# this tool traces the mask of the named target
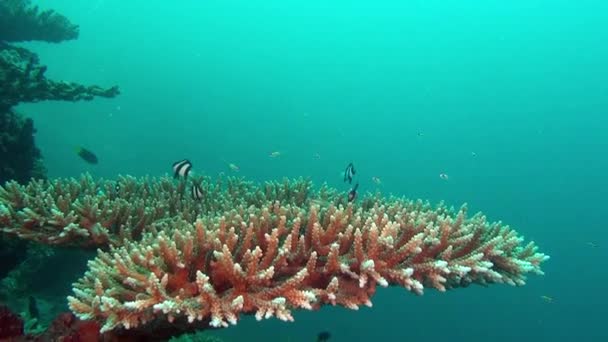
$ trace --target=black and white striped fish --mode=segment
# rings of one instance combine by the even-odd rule
[[[199,185],[201,184],[195,183],[193,181],[193,184],[191,188],[191,195],[193,199],[198,201],[199,200],[203,199],[204,193],[202,187]]]
[[[350,185],[352,182],[353,178],[356,173],[353,163],[349,163],[344,173],[344,182],[348,181]]]
[[[173,163],[174,178],[178,178],[180,177],[187,178],[190,171],[192,167],[192,163],[187,159],[186,159]]]
[[[357,191],[359,184],[358,182],[350,191],[348,194],[347,199],[349,203],[355,200],[357,196]]]

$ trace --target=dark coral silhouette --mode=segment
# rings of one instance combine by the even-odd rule
[[[84,85],[76,83],[48,79],[45,74],[47,67],[40,62],[37,54],[25,48],[13,45],[13,43],[34,40],[55,43],[78,38],[79,28],[64,16],[52,10],[42,10],[35,6],[28,0],[1,0],[0,5],[0,185],[12,180],[21,183],[26,183],[32,179],[44,179],[46,174],[40,151],[35,144],[35,128],[33,120],[14,110],[15,106],[21,103],[28,103],[49,100],[74,101],[87,101],[99,97],[114,97],[120,94],[117,87],[103,88],[96,85]],[[36,272],[37,268],[27,269],[36,263],[29,262],[36,249],[21,242],[2,237],[0,241],[0,256],[1,260],[0,273],[0,302],[7,298],[19,299],[18,293],[25,291],[27,282],[4,281],[14,279],[18,274],[27,275]],[[23,334],[24,327],[18,316],[12,314],[5,308],[0,308],[0,339],[11,338],[12,334]],[[6,283],[13,284],[7,287]]]

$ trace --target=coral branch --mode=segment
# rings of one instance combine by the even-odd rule
[[[87,175],[78,180],[37,181],[24,186],[11,183],[0,189],[0,231],[45,243],[105,247],[89,265],[89,270],[74,286],[74,295],[69,297],[69,307],[81,319],[94,319],[101,323],[103,332],[125,329],[147,329],[171,323],[184,328],[205,325],[220,327],[236,324],[241,314],[252,314],[258,319],[274,317],[291,322],[293,309],[315,309],[327,304],[356,309],[362,305],[370,306],[377,286],[399,286],[420,295],[427,287],[441,291],[476,284],[502,283],[523,286],[528,273],[542,274],[540,264],[549,257],[539,252],[533,243],[522,245],[523,239],[507,226],[488,222],[481,213],[468,218],[466,205],[455,211],[441,205],[434,207],[424,202],[364,196],[359,204],[343,204],[344,195],[324,188],[318,192],[311,191],[311,183],[303,180],[270,183],[260,186],[234,178],[226,182],[202,178],[198,180],[208,197],[199,202],[189,198],[183,183],[175,183],[166,178],[155,180],[125,177],[116,181],[95,181]]]
[[[27,0],[3,0],[0,4],[0,41],[20,42],[23,41],[38,40],[50,42],[60,42],[66,40],[76,39],[79,33],[78,26],[71,23],[66,17],[51,10],[40,11],[37,6],[31,6],[31,1]]]
[[[175,183],[169,178],[154,180],[144,178],[122,177],[115,181],[94,180],[87,174],[78,179],[59,179],[46,181],[40,180],[21,185],[16,182],[9,182],[0,187],[0,231],[26,239],[48,244],[56,245],[90,247],[102,247],[122,245],[125,240],[138,240],[144,232],[163,225],[163,220],[178,216],[191,222],[201,215],[217,214],[239,206],[249,207],[275,198],[266,196],[284,196],[287,204],[298,205],[303,204],[300,195],[290,198],[280,192],[286,188],[310,188],[310,182],[300,179],[293,182],[269,182],[262,187],[247,181],[231,178],[227,181],[221,178],[214,180],[208,177],[200,179],[202,189],[209,195],[201,201],[193,200],[189,195],[184,183]]]
[[[36,54],[25,49],[5,44],[0,41],[0,111],[5,110],[22,102],[37,102],[47,100],[80,101],[88,101],[98,97],[112,98],[119,94],[118,86],[105,89],[98,86],[85,86],[80,84],[46,79],[45,73],[47,68],[40,65]]]

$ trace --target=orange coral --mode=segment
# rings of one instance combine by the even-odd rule
[[[138,179],[127,177],[114,181],[93,180],[89,175],[78,180],[35,181],[23,186],[11,182],[0,188],[0,231],[43,243],[87,247],[102,247],[97,257],[89,262],[89,270],[73,287],[74,294],[68,298],[71,310],[81,319],[99,321],[103,332],[120,333],[123,328],[141,330],[162,328],[172,333],[202,326],[224,327],[237,322],[241,314],[253,314],[259,319],[273,317],[292,321],[292,309],[316,309],[323,305],[338,305],[353,309],[370,304],[377,286],[399,286],[420,295],[428,287],[442,291],[471,284],[505,283],[522,286],[528,273],[542,274],[540,264],[549,257],[539,252],[533,242],[522,246],[523,239],[507,226],[487,222],[481,213],[467,218],[466,206],[455,211],[442,205],[435,207],[423,202],[363,195],[356,203],[348,203],[345,196],[326,186],[312,192],[310,182],[302,180],[255,184],[234,178],[212,180],[204,177],[197,181],[207,195],[200,202],[190,198],[184,182],[176,183],[169,179]]]
[[[197,320],[208,320],[211,326],[222,327],[236,323],[241,312],[255,314],[257,319],[276,317],[283,320],[293,320],[291,308],[313,309],[325,304],[338,305],[356,309],[361,305],[371,306],[371,297],[378,286],[398,285],[421,295],[425,286],[443,290],[473,283],[503,283],[522,285],[527,272],[541,273],[539,265],[549,257],[536,252],[534,245],[520,247],[521,238],[508,228],[497,224],[488,224],[483,216],[477,215],[467,219],[465,207],[452,216],[444,207],[434,209],[418,202],[393,201],[365,209],[352,206],[342,207],[312,205],[309,209],[269,202],[261,207],[238,208],[220,216],[198,220],[193,224],[178,219],[164,222],[137,243],[130,243],[109,252],[102,252],[90,264],[90,270],[74,287],[75,296],[69,297],[70,308],[82,319],[94,318],[103,322],[102,332],[120,327],[133,328],[152,321],[184,319],[191,323]]]

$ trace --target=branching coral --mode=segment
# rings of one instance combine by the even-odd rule
[[[67,101],[90,100],[97,96],[106,97],[115,97],[119,94],[117,86],[106,89],[96,86],[86,86],[75,83],[48,80],[45,76],[46,66],[40,65],[36,54],[26,49],[6,44],[12,42],[31,40],[40,40],[50,42],[57,42],[78,38],[78,26],[72,24],[63,16],[51,10],[40,11],[37,6],[31,6],[30,1],[22,0],[11,0],[0,3],[0,111],[5,111],[21,102],[35,102],[45,100],[62,100]]]
[[[22,102],[36,102],[46,100],[78,101],[83,100],[87,101],[99,97],[114,97],[119,94],[118,87],[113,87],[105,89],[98,86],[85,86],[76,83],[50,80],[45,77],[46,66],[40,66],[37,55],[25,49],[5,44],[0,42],[0,111],[3,107],[5,110]]]
[[[3,0],[0,4],[0,41],[6,41],[15,42],[35,40],[51,42],[60,42],[66,40],[76,39],[79,33],[78,26],[71,23],[66,17],[51,10],[40,11],[37,6],[31,6],[31,1],[27,0]]]
[[[0,2],[0,168],[0,185],[10,178],[24,183],[32,177],[43,176],[35,172],[44,171],[41,165],[39,152],[34,143],[33,121],[23,119],[10,108],[24,102],[35,102],[47,100],[57,100],[70,101],[91,100],[96,97],[114,97],[120,94],[117,87],[104,88],[97,86],[86,86],[76,83],[50,80],[45,77],[46,66],[40,64],[36,54],[24,48],[11,45],[7,42],[30,40],[39,40],[54,42],[78,38],[78,27],[72,24],[63,16],[51,10],[40,11],[27,0],[8,0]]]
[[[240,205],[249,206],[272,199],[281,199],[295,205],[302,205],[307,201],[310,182],[301,179],[295,182],[268,182],[259,188],[252,183],[233,178],[213,180],[207,176],[198,180],[206,197],[201,201],[194,201],[189,195],[184,183],[177,183],[168,178],[155,179],[122,177],[116,181],[95,180],[87,174],[78,179],[60,179],[49,181],[33,181],[24,186],[12,181],[0,188],[0,203],[5,209],[0,214],[0,230],[30,240],[53,245],[66,245],[86,247],[101,247],[122,245],[125,240],[137,240],[152,222],[177,216],[193,221],[200,215],[222,212]],[[328,194],[322,193],[327,199]]]
[[[89,265],[89,271],[74,286],[74,295],[68,298],[71,310],[82,319],[93,319],[102,323],[104,332],[123,328],[141,330],[172,324],[186,330],[202,323],[217,327],[235,324],[241,314],[253,314],[259,319],[273,317],[292,321],[292,309],[314,309],[327,304],[356,309],[361,305],[370,305],[377,286],[399,286],[420,295],[428,287],[443,291],[473,283],[523,285],[528,273],[542,274],[540,264],[549,257],[539,252],[533,242],[522,246],[523,239],[507,226],[488,222],[481,213],[468,218],[466,206],[455,210],[418,201],[372,196],[364,196],[358,204],[346,203],[343,195],[326,187],[314,192],[309,181],[275,182],[259,185],[232,178],[225,183],[204,178],[198,180],[205,190],[205,201],[198,202],[188,197],[183,184],[167,180],[123,178],[117,182],[97,181],[85,176],[79,181],[34,182],[26,186],[10,183],[0,191],[0,203],[5,208],[0,216],[0,229],[5,232],[48,243],[106,246]]]

